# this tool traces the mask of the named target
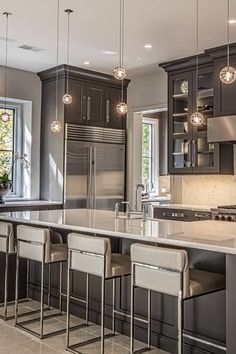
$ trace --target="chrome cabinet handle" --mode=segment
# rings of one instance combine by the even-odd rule
[[[86,120],[86,98],[87,100],[86,96],[83,96],[83,120]]]
[[[106,102],[106,123],[109,123],[110,121],[110,102],[108,99]]]
[[[87,120],[90,120],[91,118],[91,98],[92,97],[88,96],[87,101]]]
[[[193,140],[192,143],[192,167],[195,167],[196,165],[195,157],[196,151],[196,140]]]

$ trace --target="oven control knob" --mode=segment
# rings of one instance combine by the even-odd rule
[[[223,215],[221,214],[218,215],[218,220],[223,220]]]
[[[233,220],[232,216],[228,215],[225,219],[227,221],[233,221]]]
[[[217,215],[215,215],[214,219],[217,220],[219,220],[219,216]]]

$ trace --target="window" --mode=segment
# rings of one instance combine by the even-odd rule
[[[10,116],[10,120],[7,122],[2,122],[0,119],[0,175],[3,175],[6,171],[8,174],[13,173],[12,169],[12,165],[14,152],[14,122],[15,110],[13,109],[7,109],[7,111]],[[0,109],[0,114],[4,112],[4,109]]]
[[[147,180],[152,181],[153,165],[152,161],[153,159],[152,153],[153,141],[153,129],[152,124],[143,122],[142,125],[142,180],[149,179]]]
[[[146,187],[146,191],[149,192],[157,189],[158,179],[158,162],[159,164],[158,157],[158,120],[154,119],[148,119],[143,118],[142,123],[142,161],[141,165],[142,169],[142,182]]]

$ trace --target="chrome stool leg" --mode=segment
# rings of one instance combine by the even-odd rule
[[[41,265],[41,293],[40,314],[40,339],[44,338],[43,337],[43,324],[44,308],[44,262],[42,262]]]
[[[147,343],[148,347],[148,351],[151,347],[151,291],[152,290],[148,289],[148,345]]]
[[[88,326],[89,322],[89,275],[87,272],[86,279],[86,323]]]
[[[131,276],[131,303],[130,326],[130,350],[131,354],[133,354],[134,350],[134,289],[135,291],[134,286],[133,276]],[[133,273],[134,267],[132,263],[132,275]]]
[[[60,268],[60,272],[59,287],[59,308],[61,315],[62,313],[62,291],[63,275],[63,264],[61,261],[59,266]]]
[[[26,298],[29,299],[29,285],[30,269],[30,261],[31,260],[27,259],[27,273],[26,288]]]
[[[101,282],[101,354],[104,354],[104,316],[105,298],[105,278],[103,274]]]
[[[18,294],[19,278],[19,257],[17,254],[16,259],[16,277],[15,294],[15,326],[17,325],[18,315]]]
[[[178,299],[178,354],[182,354],[183,350],[183,316],[182,318],[183,310],[183,304],[182,293],[181,290]]]
[[[5,276],[4,293],[4,320],[7,320],[7,313],[8,297],[8,270],[9,260],[9,256],[7,252],[6,254],[5,263],[6,261],[5,268]]]
[[[71,272],[70,268],[71,256],[71,252],[69,252],[68,262],[67,277],[67,314],[66,331],[66,348],[69,348],[70,344],[69,342],[70,320],[70,297],[71,279]]]
[[[112,315],[112,332],[114,336],[115,334],[115,314],[116,298],[116,278],[113,278],[112,283],[112,295],[113,299],[112,304],[113,302]]]
[[[51,291],[51,266],[52,265],[48,264],[48,309],[50,309],[50,305]]]

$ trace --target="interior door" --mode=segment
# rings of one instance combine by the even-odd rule
[[[66,143],[66,151],[65,174],[65,184],[64,188],[65,194],[65,208],[93,208],[91,203],[92,199],[91,193],[92,191],[91,187],[92,181],[92,143],[72,141],[68,140]]]
[[[124,200],[125,184],[125,149],[124,145],[116,144],[110,144],[98,143],[93,145],[94,154],[93,169],[93,175],[94,175],[92,188],[93,192],[93,208],[96,209],[110,210],[114,210],[116,202],[119,201]]]

